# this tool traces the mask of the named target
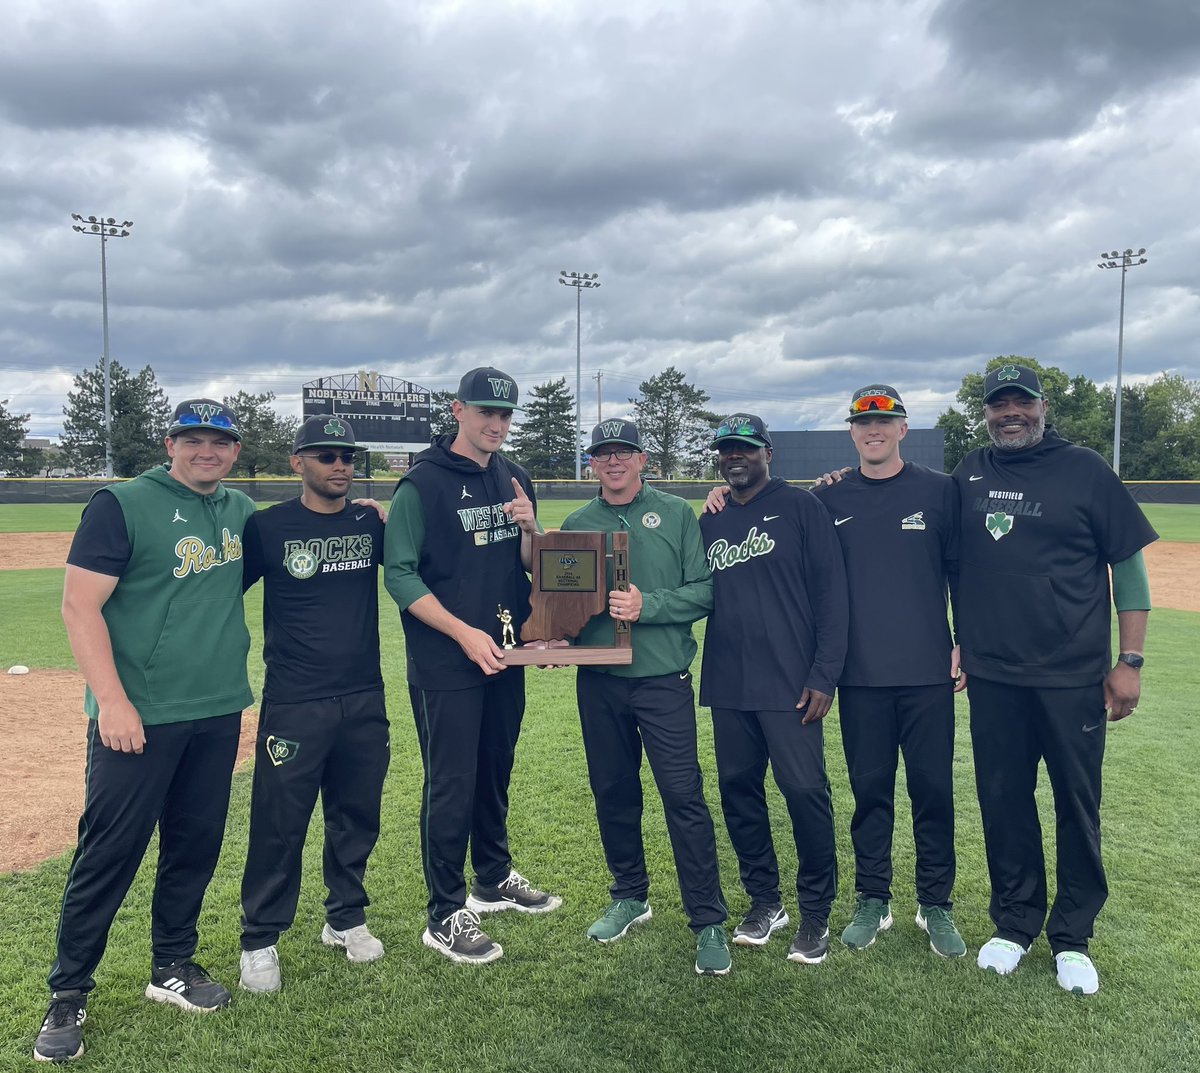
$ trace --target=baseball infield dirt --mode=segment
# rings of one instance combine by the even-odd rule
[[[82,802],[86,721],[82,715],[83,681],[75,671],[33,669],[28,675],[0,674],[0,738],[6,745],[3,777],[0,781],[0,872],[29,868],[70,848],[75,842],[77,821]],[[1156,543],[1146,550],[1154,606],[1200,612],[1200,544]],[[71,533],[0,534],[0,569],[56,568],[64,564]],[[239,764],[253,752],[258,713],[251,710],[243,718]]]

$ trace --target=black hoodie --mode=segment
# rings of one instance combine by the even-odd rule
[[[955,595],[962,665],[967,674],[1016,685],[1078,687],[1100,683],[1110,667],[1111,606],[1108,565],[1126,560],[1158,537],[1131,495],[1101,456],[1064,439],[1048,426],[1043,439],[1033,447],[1009,452],[990,446],[969,452],[952,473],[961,494],[960,573]]]
[[[537,508],[534,487],[525,470],[496,453],[485,467],[449,449],[455,435],[448,433],[419,455],[397,489],[385,534],[385,585],[399,606],[406,639],[408,682],[420,688],[443,690],[463,689],[483,683],[486,677],[451,638],[420,621],[406,609],[426,592],[432,593],[449,613],[501,641],[500,607],[511,611],[517,635],[529,613],[530,582],[520,559],[521,531],[502,510],[514,497],[511,480],[515,476]]]

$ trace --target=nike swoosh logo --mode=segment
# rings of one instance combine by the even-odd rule
[[[1083,732],[1087,733],[1095,730],[1105,725],[1103,722],[1092,726],[1083,725],[1082,728]]]
[[[983,475],[973,475],[968,478],[970,482],[978,481],[983,479]]]
[[[852,520],[853,516],[848,516],[848,517],[837,519],[836,518],[834,522],[835,526],[839,526],[850,520]]]
[[[360,520],[367,515],[365,511],[355,515],[355,520]]]
[[[680,680],[686,680],[689,674],[685,673],[680,673],[679,676]]]
[[[769,516],[764,516],[762,521],[766,522],[777,519],[781,516],[777,515],[771,515]]]

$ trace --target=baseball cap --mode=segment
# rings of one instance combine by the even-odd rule
[[[236,441],[241,441],[240,423],[235,412],[224,404],[207,398],[184,400],[176,408],[166,435],[170,438],[187,429],[207,428],[227,434]]]
[[[292,453],[297,453],[302,449],[314,447],[342,447],[358,450],[353,430],[349,423],[341,417],[326,415],[319,415],[307,418],[300,427],[295,437]]]
[[[735,439],[747,442],[758,448],[769,448],[773,445],[765,424],[760,417],[751,414],[737,413],[724,418],[719,426],[714,431],[711,446],[715,447],[724,440]]]
[[[456,396],[458,400],[468,405],[487,407],[516,409],[518,400],[518,387],[515,381],[507,374],[493,367],[481,367],[469,371],[461,379]]]
[[[625,419],[615,419],[601,422],[593,428],[591,439],[590,450],[594,451],[599,446],[605,444],[621,444],[641,450],[640,434],[635,423]]]
[[[871,384],[856,390],[851,397],[849,414],[845,421],[852,422],[858,417],[867,416],[892,416],[900,418],[907,418],[907,412],[900,395],[893,386],[884,384]]]
[[[1012,363],[1008,363],[986,374],[984,386],[983,401],[987,402],[991,396],[1002,390],[1009,388],[1017,388],[1038,399],[1043,397],[1042,385],[1036,372],[1028,367]]]

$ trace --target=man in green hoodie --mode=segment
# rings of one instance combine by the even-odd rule
[[[227,1006],[231,994],[195,961],[198,915],[221,848],[242,709],[252,701],[246,666],[249,639],[242,606],[242,532],[255,507],[246,495],[221,486],[241,450],[238,418],[227,406],[209,399],[193,399],[178,405],[164,442],[170,463],[96,492],[85,509],[68,555],[62,612],[73,653],[86,680],[85,709],[90,718],[85,775],[85,804],[62,904],[55,959],[48,981],[53,996],[34,1049],[35,1060],[62,1063],[82,1056],[86,1002],[116,914],[136,874],[156,825],[159,832],[159,857],[152,911],[152,966],[146,997],[198,1013]]]
[[[649,885],[641,829],[643,803],[640,770],[644,748],[663,802],[685,910],[697,939],[696,972],[703,975],[727,975],[733,963],[724,929],[727,910],[720,884],[713,823],[704,795],[698,760],[694,697],[690,668],[697,650],[691,624],[712,611],[712,582],[695,513],[685,501],[644,484],[640,474],[647,460],[635,423],[620,419],[602,422],[592,431],[591,467],[600,484],[600,495],[565,519],[563,530],[629,532],[630,591],[609,591],[609,614],[592,617],[577,639],[584,645],[612,644],[613,621],[631,623],[633,662],[626,666],[579,667],[577,693],[586,758],[606,860],[613,877],[610,906],[586,933],[601,944],[619,940],[633,926],[650,918]]]

